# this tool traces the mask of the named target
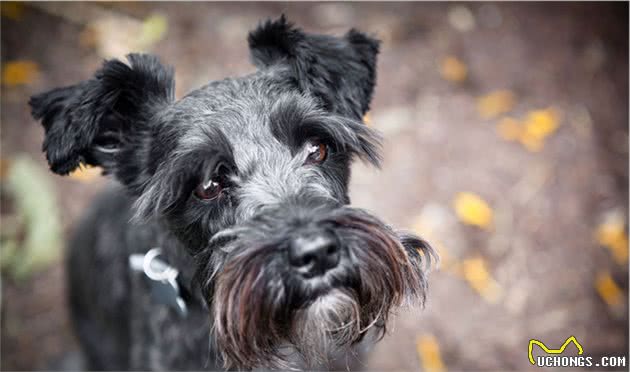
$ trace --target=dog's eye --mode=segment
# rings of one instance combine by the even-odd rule
[[[322,163],[326,159],[328,152],[328,147],[325,143],[309,142],[308,141],[307,146],[308,155],[304,163],[305,165]]]
[[[212,200],[218,197],[223,189],[221,183],[214,179],[210,179],[210,180],[200,183],[195,189],[194,193],[197,198],[204,200]]]
[[[223,191],[228,183],[227,170],[224,166],[220,166],[219,168],[211,178],[202,182],[196,187],[194,191],[194,195],[199,199],[204,200],[213,200],[220,196]]]

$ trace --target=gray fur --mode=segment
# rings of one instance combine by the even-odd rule
[[[374,85],[379,42],[353,29],[342,37],[306,34],[283,19],[262,24],[248,38],[257,71],[249,75],[210,83],[175,102],[173,72],[148,55],[130,55],[130,65],[108,60],[91,80],[32,97],[33,116],[42,119],[46,132],[45,150],[53,171],[64,175],[81,163],[100,166],[122,184],[99,197],[79,227],[70,245],[68,260],[70,299],[74,322],[91,369],[333,368],[357,365],[348,361],[373,338],[383,334],[391,311],[408,301],[424,302],[427,286],[426,270],[435,252],[421,238],[399,233],[369,213],[349,206],[348,186],[352,161],[359,158],[378,167],[380,163],[380,136],[360,121],[368,109]],[[129,254],[142,253],[159,246],[166,262],[181,272],[177,279],[188,307],[187,318],[156,302],[150,291],[151,282],[141,273],[130,271],[127,265]],[[312,159],[309,148],[322,157]]]

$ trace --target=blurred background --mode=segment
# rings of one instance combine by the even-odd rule
[[[236,3],[37,3],[1,2],[1,233],[2,302],[1,315],[1,369],[76,369],[77,347],[65,308],[63,242],[88,204],[105,184],[97,169],[87,169],[63,178],[49,173],[41,148],[44,129],[30,117],[26,101],[34,93],[89,78],[104,58],[121,57],[132,51],[151,51],[176,68],[177,98],[210,81],[253,71],[245,41],[246,33],[261,20],[284,13],[307,31],[341,34],[352,26],[371,33],[383,40],[375,98],[365,122],[385,134],[385,162],[380,172],[359,164],[354,169],[351,195],[355,205],[371,210],[394,225],[421,233],[441,253],[442,261],[432,274],[426,308],[400,310],[388,336],[372,351],[366,367],[377,370],[532,370],[527,357],[528,340],[535,338],[556,349],[572,334],[580,341],[586,355],[628,355],[628,3]]]

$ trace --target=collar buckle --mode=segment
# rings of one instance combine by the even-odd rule
[[[146,254],[131,254],[129,257],[129,264],[132,271],[143,272],[148,280],[151,287],[151,296],[154,301],[172,307],[181,317],[186,317],[187,313],[187,306],[181,295],[181,291],[177,279],[179,272],[175,267],[169,265],[164,261],[158,258],[161,253],[161,249],[158,247],[150,249]]]

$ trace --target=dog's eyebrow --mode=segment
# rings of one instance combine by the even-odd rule
[[[315,106],[308,100],[304,97],[297,95],[286,96],[285,95],[276,100],[269,113],[269,119],[270,129],[273,135],[280,141],[288,145],[293,149],[301,144],[297,141],[295,130],[296,124],[302,123],[307,119],[316,117],[320,113]]]
[[[312,103],[303,97],[280,98],[272,109],[270,115],[270,128],[273,135],[280,141],[290,147],[293,153],[297,153],[307,140],[316,139],[324,142],[338,151],[346,152],[350,155],[355,155],[377,166],[380,164],[380,154],[381,138],[379,134],[356,120],[335,114],[330,113],[315,107]]]
[[[200,126],[193,129],[179,140],[176,148],[166,160],[161,163],[156,172],[148,181],[142,194],[138,198],[135,204],[136,212],[134,219],[138,221],[149,218],[156,213],[162,214],[167,212],[184,201],[201,179],[214,170],[218,164],[224,164],[236,169],[232,148],[227,138],[219,128],[208,126]]]

